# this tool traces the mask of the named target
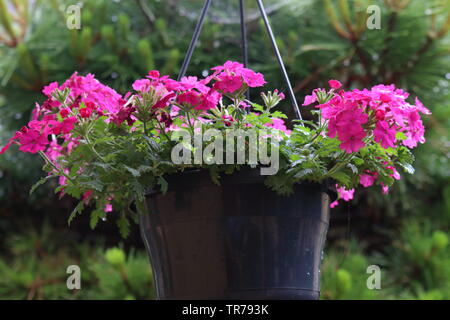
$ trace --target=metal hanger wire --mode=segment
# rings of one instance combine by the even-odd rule
[[[273,48],[276,57],[287,88],[294,111],[298,119],[302,120],[301,112],[298,106],[292,86],[282,58],[274,35],[262,0],[256,0],[263,20]],[[201,13],[198,20],[188,49],[179,74],[178,80],[185,76],[187,69],[189,65],[199,37],[212,0],[205,0]],[[241,35],[241,46],[243,63],[246,68],[248,65],[248,52],[247,35],[245,19],[245,0],[239,0]],[[249,92],[247,92],[247,97],[249,96]]]

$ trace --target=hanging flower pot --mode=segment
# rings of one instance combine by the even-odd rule
[[[264,184],[264,178],[257,169],[245,170],[223,178],[220,186],[213,184],[207,171],[196,171],[174,176],[169,179],[169,190],[166,194],[155,193],[147,197],[147,213],[141,215],[141,232],[153,265],[158,296],[162,299],[317,299],[319,295],[319,269],[329,218],[329,193],[333,192],[324,185],[307,183],[296,184],[292,196],[284,197],[268,189]]]
[[[397,168],[413,173],[411,149],[424,142],[424,129],[419,113],[430,113],[418,99],[407,103],[408,93],[392,86],[378,85],[370,89],[343,91],[338,81],[329,81],[330,90],[317,89],[305,99],[304,105],[316,104],[317,121],[299,120],[288,129],[282,119],[287,117],[275,108],[285,97],[277,90],[261,94],[261,105],[245,98],[246,90],[265,85],[264,77],[236,62],[228,61],[223,65],[213,68],[210,76],[203,79],[184,77],[177,81],[153,71],[133,83],[133,93],[123,96],[96,80],[93,75],[81,76],[76,73],[62,85],[53,82],[42,90],[48,100],[35,108],[32,121],[16,133],[0,152],[4,153],[14,143],[21,151],[40,154],[45,161],[44,170],[48,173],[36,186],[54,178],[58,179],[57,193],[81,200],[69,217],[69,222],[85,208],[92,208],[90,226],[95,227],[99,221],[116,216],[121,235],[128,236],[130,218],[141,223],[142,235],[150,254],[160,299],[198,298],[225,299],[249,298],[254,299],[317,299],[319,295],[319,266],[328,223],[328,204],[331,186],[338,188],[338,198],[329,205],[336,206],[339,199],[350,200],[356,186],[380,185],[384,193],[400,177]],[[139,213],[129,209],[134,202]]]

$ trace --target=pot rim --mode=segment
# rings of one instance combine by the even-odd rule
[[[191,187],[208,185],[213,186],[218,186],[212,180],[208,169],[191,169],[167,175],[165,177],[169,185],[169,191],[189,186]],[[264,184],[264,181],[267,176],[261,175],[258,167],[253,168],[246,166],[230,174],[223,173],[219,173],[220,177],[220,185],[245,184],[252,184],[259,183]],[[336,189],[335,184],[330,178],[319,183],[303,180],[296,183],[296,185],[307,186],[319,189],[329,195],[331,202],[337,199],[338,195]],[[161,193],[161,190],[153,190],[148,191],[148,196],[156,195]]]

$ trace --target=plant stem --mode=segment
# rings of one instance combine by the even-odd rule
[[[348,164],[351,159],[353,155],[352,153],[350,154],[343,154],[343,155],[340,162],[336,163],[322,178],[325,178],[330,176],[334,174],[340,170],[343,167]]]
[[[75,184],[74,180],[62,170],[55,165],[47,156],[43,151],[39,151],[39,153],[44,160],[55,170],[56,170],[58,174],[63,176],[73,183]]]
[[[106,162],[104,158],[98,153],[94,146],[91,142],[88,136],[88,134],[87,133],[84,137],[85,141],[86,139],[87,144],[91,150],[102,162]]]
[[[144,134],[147,136],[148,136],[147,125],[145,121],[143,123],[144,130]]]

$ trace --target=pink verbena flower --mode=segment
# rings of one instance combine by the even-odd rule
[[[374,135],[374,141],[380,143],[381,146],[385,149],[389,148],[389,147],[393,148],[395,147],[396,137],[396,132],[395,128],[389,126],[388,122],[386,121],[378,121],[376,124],[375,130],[373,131]]]
[[[336,187],[338,195],[338,199],[332,202],[329,206],[332,208],[336,207],[339,203],[340,198],[341,199],[345,201],[349,201],[353,199],[355,190],[354,189],[350,189],[348,190],[344,187],[343,186],[341,187],[338,185],[336,185]]]
[[[265,126],[273,128],[284,132],[285,134],[290,135],[292,131],[288,129],[287,128],[283,119],[277,118],[271,118],[272,123],[268,123],[264,124]]]
[[[110,205],[109,203],[105,205],[104,210],[105,213],[111,212],[113,211],[113,207],[111,203]]]
[[[307,106],[317,101],[317,98],[314,92],[312,95],[306,95],[304,101],[305,102],[301,105],[303,106]]]
[[[376,180],[377,175],[376,173],[372,173],[368,172],[370,173],[365,173],[360,175],[360,184],[364,186],[364,187],[368,187],[373,185]]]
[[[219,90],[225,93],[232,93],[237,91],[242,87],[243,81],[242,77],[241,76],[237,76],[225,74],[218,77],[218,81],[214,84],[214,89]]]
[[[261,73],[257,73],[250,69],[246,68],[240,63],[231,61],[227,61],[223,66],[218,66],[211,69],[215,71],[211,77],[208,77],[208,81],[213,79],[217,82],[212,86],[216,89],[226,93],[232,93],[237,91],[241,89],[242,85],[244,84],[251,88],[264,86],[265,82],[264,77]]]
[[[338,89],[342,87],[341,81],[340,83],[338,80],[329,80],[328,82],[329,86],[333,89]]]
[[[24,151],[22,152],[36,153],[40,151],[44,151],[49,143],[47,136],[34,129],[29,129],[25,131],[27,132],[23,132],[18,139],[20,144],[19,150]]]
[[[339,198],[344,200],[345,201],[349,201],[353,199],[355,190],[354,189],[350,189],[348,190],[344,187],[337,187],[338,195],[339,193]]]
[[[351,127],[347,130],[346,131],[342,131],[339,137],[339,139],[342,141],[339,147],[348,153],[356,152],[358,151],[365,146],[365,143],[361,140],[366,137],[366,134],[364,130],[360,127],[354,126],[356,127]]]
[[[147,92],[151,86],[153,82],[151,80],[147,79],[138,79],[133,82],[132,87],[135,91],[142,92]]]

